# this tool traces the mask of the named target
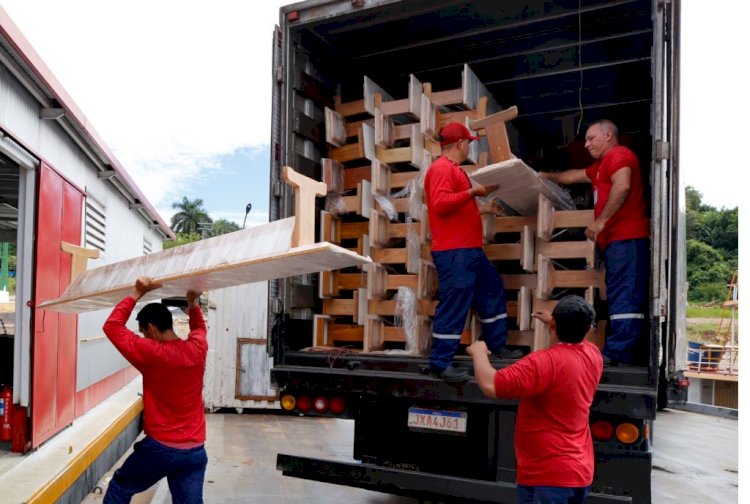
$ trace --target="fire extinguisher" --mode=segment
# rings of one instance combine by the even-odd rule
[[[0,393],[0,441],[10,441],[12,437],[13,399],[12,394],[12,389],[6,384]]]

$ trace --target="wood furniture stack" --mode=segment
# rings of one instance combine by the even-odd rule
[[[323,272],[319,278],[319,295],[322,300],[322,312],[314,316],[313,346],[348,346],[368,352],[398,348],[415,355],[429,352],[432,318],[437,302],[437,276],[430,253],[430,235],[422,184],[425,172],[441,150],[435,136],[445,124],[456,121],[480,126],[475,130],[484,138],[474,143],[465,167],[469,173],[509,154],[496,147],[498,135],[508,138],[503,125],[501,129],[485,118],[504,113],[468,66],[464,67],[460,89],[436,90],[410,76],[404,99],[395,99],[365,76],[362,99],[345,103],[335,99],[335,109],[325,109],[326,139],[329,145],[329,157],[322,160],[322,178],[327,187],[326,210],[320,214],[320,238],[370,257],[373,262],[358,269]],[[531,312],[554,307],[554,298],[566,288],[585,293],[591,303],[604,282],[602,272],[594,270],[594,243],[583,238],[573,241],[558,241],[557,234],[576,236],[567,229],[584,228],[593,220],[593,211],[557,211],[544,195],[533,192],[527,196],[538,200],[539,213],[529,216],[485,217],[485,252],[501,272],[508,302],[509,344],[543,348],[548,345],[548,334],[542,324],[533,324]],[[461,341],[466,345],[481,335],[481,327],[473,313],[468,321]],[[568,271],[561,269],[571,263],[582,270]]]

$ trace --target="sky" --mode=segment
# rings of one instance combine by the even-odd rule
[[[249,1],[215,0],[211,2],[188,1],[0,0],[0,4],[16,23],[151,202],[168,222],[174,211],[170,205],[183,197],[202,198],[210,216],[242,223],[247,203],[253,203],[248,224],[267,222],[271,84],[271,42],[279,6],[290,2],[277,0]],[[738,206],[743,185],[731,183],[733,174],[748,167],[731,146],[742,146],[741,128],[722,126],[739,116],[737,98],[743,94],[739,55],[726,48],[741,46],[745,14],[750,13],[744,2],[724,0],[714,2],[683,1],[680,164],[685,183],[702,193],[704,203],[720,208]],[[704,8],[724,4],[736,14],[728,16],[726,8]]]

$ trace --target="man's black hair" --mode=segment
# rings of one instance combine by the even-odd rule
[[[579,296],[572,295],[568,295],[559,300],[552,313],[556,326],[557,335],[559,341],[570,343],[577,343],[581,342],[592,327],[594,323],[596,315],[592,306]]]
[[[173,328],[173,322],[172,315],[167,306],[160,303],[150,303],[142,308],[139,312],[136,318],[139,324],[139,327],[145,329],[149,324],[153,324],[158,330],[162,332]]]

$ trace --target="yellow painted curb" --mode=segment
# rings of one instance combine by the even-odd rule
[[[30,498],[26,500],[26,504],[54,504],[64,493],[104,451],[113,441],[143,410],[142,397],[135,402],[114,421],[109,425],[107,429],[94,439],[83,449],[55,476],[42,487],[37,490]]]

